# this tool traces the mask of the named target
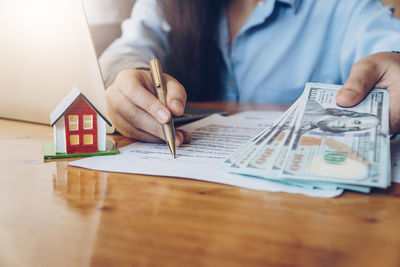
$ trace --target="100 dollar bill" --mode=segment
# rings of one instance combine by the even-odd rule
[[[293,139],[280,177],[284,179],[307,180],[325,181],[348,184],[378,187],[386,188],[390,181],[390,169],[388,169],[388,152],[390,144],[389,137],[389,96],[387,91],[382,89],[373,89],[360,104],[351,108],[343,108],[336,105],[336,95],[342,86],[308,83],[302,96],[304,103],[295,127],[296,135]]]

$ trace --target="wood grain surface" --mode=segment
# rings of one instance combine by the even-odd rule
[[[42,162],[42,143],[52,140],[53,129],[48,126],[0,119],[0,266],[334,266],[400,266],[400,185],[395,185],[387,190],[373,190],[370,195],[346,192],[340,197],[332,199],[313,198],[300,195],[250,190],[224,185],[184,179],[99,172],[67,166],[65,161]],[[286,106],[279,105],[214,102],[195,106],[228,109],[232,112],[249,109],[284,110]],[[119,147],[133,142],[120,136],[112,136]]]

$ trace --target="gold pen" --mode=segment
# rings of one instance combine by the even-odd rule
[[[161,63],[158,59],[154,59],[150,61],[150,69],[152,78],[156,93],[157,98],[167,107],[166,98],[166,87],[165,80],[163,74]],[[170,121],[162,125],[165,138],[167,144],[169,148],[172,155],[176,158],[175,132],[174,125],[172,117],[171,117]]]

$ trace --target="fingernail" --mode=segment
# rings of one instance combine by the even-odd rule
[[[160,108],[157,112],[157,118],[161,123],[165,123],[168,122],[169,116],[169,115],[165,110],[161,109]]]
[[[182,145],[184,139],[182,133],[180,132],[176,132],[175,137],[176,141],[176,145],[178,146]]]
[[[171,101],[173,102],[172,103],[174,107],[174,108],[180,112],[183,112],[184,111],[184,107],[181,101],[175,99]]]
[[[183,137],[183,143],[185,143],[189,144],[191,141],[191,137],[190,133],[189,133],[185,131],[182,132],[183,134],[184,139]]]
[[[357,93],[353,90],[347,90],[347,89],[339,92],[336,97],[336,102],[337,100],[338,104],[346,106],[350,105],[354,105],[354,100],[357,96]]]

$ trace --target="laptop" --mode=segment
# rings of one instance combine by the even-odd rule
[[[73,87],[77,86],[80,90],[102,114],[106,117],[105,89],[94,46],[91,37],[85,13],[81,0],[8,0],[0,2],[0,38],[2,42],[0,52],[0,78],[1,83],[0,112],[0,118],[5,118],[46,124],[50,124],[50,113]],[[226,114],[226,111],[187,107],[184,115],[176,118],[175,122],[179,125],[216,113]],[[108,128],[107,132],[112,132],[113,128]]]
[[[0,112],[0,117],[45,124],[50,124],[50,113],[73,87],[77,86],[81,91],[103,115],[106,115],[106,106],[103,81],[81,0],[7,0],[0,2],[0,37],[1,41],[0,58],[0,79],[1,83]]]

